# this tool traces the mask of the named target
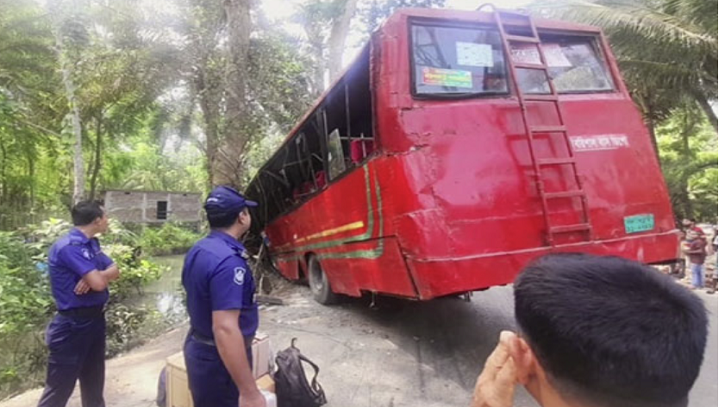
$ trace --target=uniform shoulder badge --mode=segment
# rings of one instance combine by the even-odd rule
[[[84,248],[81,249],[81,252],[84,258],[89,260],[91,259],[91,255],[89,249],[84,247]]]
[[[234,283],[238,285],[243,285],[246,272],[245,268],[243,267],[236,267],[234,270]]]

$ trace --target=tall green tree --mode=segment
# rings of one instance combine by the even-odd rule
[[[56,55],[65,91],[65,95],[68,105],[68,115],[74,141],[73,168],[74,181],[73,186],[73,203],[77,202],[85,198],[85,179],[83,153],[83,131],[80,110],[77,95],[76,77],[77,73],[75,67],[81,57],[83,50],[87,44],[88,36],[85,17],[82,12],[84,4],[80,1],[72,0],[65,1],[59,0],[47,3],[48,9],[52,24]]]
[[[678,219],[688,218],[703,221],[717,221],[718,190],[717,185],[718,171],[717,136],[696,104],[691,103],[675,110],[671,115],[657,130],[661,153],[663,172],[667,182],[675,214]]]
[[[43,167],[36,159],[52,151],[54,145],[62,142],[60,129],[65,110],[59,78],[56,73],[56,64],[51,27],[43,9],[30,0],[1,0],[0,7],[3,11],[0,15],[0,218],[8,216],[11,212],[32,206],[38,196],[37,172]]]

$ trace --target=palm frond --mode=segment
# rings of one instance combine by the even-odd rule
[[[681,16],[667,14],[653,6],[651,2],[646,1],[626,0],[613,1],[609,0],[594,1],[588,0],[553,0],[555,1],[537,3],[532,6],[532,10],[552,18],[560,18],[582,22],[600,27],[608,32],[626,29],[647,39],[657,39],[666,38],[671,41],[683,43],[691,47],[706,47],[717,51],[717,37],[709,35],[706,31]]]

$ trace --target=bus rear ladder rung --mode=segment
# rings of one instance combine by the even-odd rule
[[[583,197],[585,194],[583,190],[573,190],[571,191],[567,191],[547,193],[543,194],[544,198],[549,199],[571,198],[576,197]]]
[[[537,160],[538,164],[542,166],[549,165],[559,165],[574,164],[575,162],[573,158],[569,157],[565,158],[549,158],[539,159]]]
[[[532,125],[529,130],[533,133],[546,133],[565,132],[567,131],[566,126],[548,125],[550,126],[544,125]]]
[[[555,234],[567,233],[571,232],[590,231],[591,229],[591,225],[587,223],[588,224],[577,224],[562,226],[558,226],[550,228],[550,233]]]
[[[522,69],[535,70],[546,71],[547,69],[544,65],[540,64],[532,63],[520,63],[518,62],[514,64],[514,67],[518,69]]]
[[[506,40],[515,42],[532,43],[538,43],[540,42],[537,37],[528,36],[510,35],[506,35],[505,38]]]

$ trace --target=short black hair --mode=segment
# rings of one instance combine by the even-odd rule
[[[583,254],[555,254],[542,257],[526,267],[517,278],[514,286],[516,319],[525,338],[555,387],[565,395],[594,406],[614,407],[687,406],[689,392],[697,377],[702,363],[708,328],[707,312],[701,300],[685,288],[651,267],[618,257],[602,257]]]
[[[103,204],[99,201],[89,200],[81,201],[74,205],[71,211],[72,222],[74,226],[85,226],[90,224],[95,221],[95,220],[104,216]]]
[[[246,207],[242,207],[241,209],[232,211],[224,214],[223,215],[215,214],[211,217],[207,211],[207,219],[209,223],[211,229],[224,229],[228,228],[233,225],[236,220],[241,213],[248,209]]]

